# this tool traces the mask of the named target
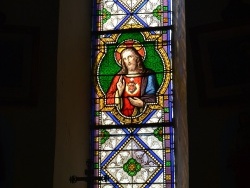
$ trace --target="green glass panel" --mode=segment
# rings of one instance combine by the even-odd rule
[[[134,158],[130,158],[123,166],[123,170],[128,173],[129,176],[135,176],[141,169],[141,164],[137,162]]]
[[[94,168],[97,169],[99,168],[99,164],[98,163],[94,163]]]
[[[127,40],[131,39],[135,40],[139,42],[145,47],[146,55],[144,62],[145,67],[153,70],[156,74],[156,78],[159,85],[162,83],[163,79],[163,73],[164,67],[162,61],[162,60],[159,54],[155,49],[155,42],[145,42],[143,37],[141,33],[130,33],[128,34],[121,34],[117,42],[118,45],[124,41]],[[120,69],[119,65],[117,64],[115,60],[114,55],[116,49],[112,43],[111,45],[107,45],[106,52],[105,56],[103,58],[101,64],[100,62],[99,74],[99,78],[100,84],[104,92],[106,93],[109,87],[113,77]]]
[[[164,113],[169,113],[169,108],[167,107],[165,108],[164,109]]]
[[[167,161],[166,164],[167,167],[170,167],[171,166],[171,162],[169,161]]]

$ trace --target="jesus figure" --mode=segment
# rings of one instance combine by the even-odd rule
[[[152,70],[145,68],[143,62],[142,57],[134,47],[130,47],[125,49],[121,52],[121,70],[115,75],[107,92],[106,97],[106,104],[116,104],[121,113],[126,116],[135,116],[141,113],[146,103],[152,103],[156,102],[156,94],[158,86],[156,79],[155,74]]]

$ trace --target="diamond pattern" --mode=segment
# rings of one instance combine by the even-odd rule
[[[145,183],[158,173],[162,168],[162,164],[148,152],[146,150],[135,138],[131,137],[130,137],[127,142],[126,141],[122,147],[121,146],[121,151],[115,153],[110,159],[110,160],[105,163],[102,168],[104,172],[108,174],[114,182],[125,183]],[[129,174],[125,172],[122,167],[130,158],[134,158],[137,162],[141,164],[141,169],[136,175],[132,177],[128,175]]]
[[[171,121],[171,118],[166,118],[165,113],[170,117],[171,106],[169,106],[168,98],[159,98],[160,103],[152,104],[152,108],[147,108],[148,111],[139,115],[138,126],[126,128],[122,127],[127,123],[118,113],[108,106],[104,106],[103,102],[96,100],[101,104],[94,110],[99,111],[94,120],[102,127],[95,130],[94,161],[98,165],[95,170],[95,174],[100,175],[108,175],[110,179],[106,182],[102,181],[98,182],[94,187],[105,188],[117,187],[122,188],[141,188],[145,187],[156,188],[174,188],[169,184],[173,185],[174,181],[172,174],[173,169],[171,144],[172,140],[166,137],[171,131],[162,128],[162,133],[155,131],[158,127],[140,127],[140,124],[157,124],[161,127],[164,122]],[[164,19],[168,19],[169,15],[164,8],[169,8],[169,0],[97,0],[98,7],[97,26],[99,31],[116,30],[118,31],[124,29],[163,26]],[[155,41],[162,36],[162,40],[166,40],[166,33],[163,34],[159,31],[140,32],[143,38],[135,34],[135,35],[121,31],[122,35],[116,34],[106,34],[98,36],[98,40],[97,45],[102,44],[100,49],[104,49],[108,50],[98,52],[96,65],[111,65],[114,53],[108,46],[119,44],[124,40],[137,40],[144,44],[144,41]],[[98,93],[97,98],[104,95],[100,83]],[[154,50],[148,47],[147,54]],[[162,60],[167,63],[165,56],[161,56]],[[167,89],[168,85],[161,85],[163,89]],[[167,106],[169,111],[163,111]],[[163,49],[168,53],[167,47]],[[132,117],[132,121],[138,117]],[[149,69],[153,68],[146,64]],[[104,72],[110,74],[109,70]],[[160,134],[162,139],[158,139]],[[166,162],[170,162],[167,167]],[[165,25],[170,23],[166,21]],[[100,70],[96,68],[96,72]],[[160,104],[160,107],[155,106]],[[117,128],[112,127],[117,125]],[[110,62],[106,64],[101,63]]]
[[[135,11],[135,9],[144,1],[140,0],[120,0],[121,3],[131,12]]]

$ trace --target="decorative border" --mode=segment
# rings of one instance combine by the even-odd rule
[[[164,95],[166,91],[171,78],[171,72],[170,74],[171,66],[170,61],[168,57],[167,53],[164,49],[162,36],[159,34],[152,34],[146,31],[142,33],[146,41],[154,41],[156,42],[157,50],[161,56],[166,71],[164,73],[164,78],[160,87],[160,88],[157,93],[157,103],[148,103],[141,114],[137,116],[133,117],[129,117],[122,115],[115,105],[106,105],[106,99],[105,101],[106,96],[102,89],[101,89],[99,81],[97,77],[94,78],[94,83],[97,83],[96,88],[96,93],[99,98],[96,99],[95,103],[99,104],[102,111],[109,111],[115,115],[119,120],[122,123],[126,124],[137,123],[141,123],[144,118],[148,116],[148,115],[152,110],[165,108],[164,107],[164,100],[167,100],[166,95],[164,98]],[[103,57],[105,56],[106,48],[105,49],[106,44],[111,43],[115,43],[120,35],[118,34],[113,34],[109,37],[100,39],[100,43],[98,46],[99,53],[97,55],[94,67],[94,72],[97,73]],[[137,25],[131,24],[121,29],[132,28],[142,28],[142,26],[141,25]]]

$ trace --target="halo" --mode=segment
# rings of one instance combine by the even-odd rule
[[[119,44],[116,49],[114,54],[116,62],[120,67],[121,65],[121,52],[125,49],[130,47],[134,47],[138,52],[141,56],[144,61],[146,53],[145,48],[140,42],[133,39],[129,39],[127,40],[126,40]]]

